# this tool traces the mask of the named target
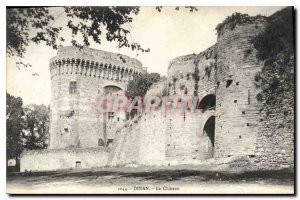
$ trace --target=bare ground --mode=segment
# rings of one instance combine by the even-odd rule
[[[288,170],[274,171],[223,172],[219,171],[206,171],[185,167],[185,170],[178,167],[159,168],[147,167],[138,167],[136,168],[100,168],[92,170],[49,172],[21,173],[9,173],[7,176],[7,193],[14,194],[19,193],[26,194],[30,193],[39,194],[68,194],[72,193],[79,194],[117,194],[121,193],[126,194],[139,193],[173,194],[182,193],[219,194],[294,194],[294,173]]]

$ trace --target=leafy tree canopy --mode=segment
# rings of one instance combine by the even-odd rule
[[[149,73],[151,74],[146,73],[134,78],[134,80],[131,80],[128,84],[127,88],[126,93],[127,96],[132,99],[136,96],[144,97],[147,91],[153,84],[154,83],[159,81],[160,79],[160,74],[156,73]]]
[[[23,133],[24,125],[24,114],[22,106],[23,104],[22,99],[19,97],[15,97],[7,93],[6,94],[6,135],[7,159],[16,158],[17,158],[23,149],[21,137],[24,132]]]
[[[258,20],[259,19],[265,19],[266,17],[260,15],[254,16],[250,16],[247,14],[240,13],[236,12],[237,13],[233,13],[230,17],[229,15],[222,23],[219,23],[215,29],[217,32],[218,36],[219,36],[223,33],[223,29],[226,27],[227,27],[231,30],[232,30],[238,25],[249,24],[254,22]]]
[[[49,108],[48,108],[44,105],[37,105],[33,104],[24,107],[25,117],[25,127],[27,134],[24,135],[24,147],[27,149],[42,149],[47,147],[47,142],[49,130]]]
[[[264,60],[271,58],[277,55],[281,52],[285,51],[289,54],[293,54],[294,49],[293,24],[293,13],[290,7],[284,9],[267,18],[267,25],[265,31],[260,34],[255,38],[254,43],[255,48],[258,50],[258,55],[257,53],[259,59]]]
[[[149,52],[150,48],[143,48],[140,44],[128,41],[128,36],[131,31],[123,26],[133,21],[134,16],[138,15],[140,11],[140,7],[95,7],[87,6],[85,7],[64,7],[64,12],[69,19],[66,26],[71,29],[73,38],[71,42],[74,46],[81,47],[84,45],[89,46],[91,41],[101,45],[101,35],[105,34],[105,39],[110,42],[114,41],[118,43],[120,48],[125,47],[144,52]],[[16,56],[20,58],[23,58],[26,51],[26,48],[31,41],[37,44],[44,43],[54,49],[57,49],[59,44],[66,40],[59,35],[63,27],[56,27],[54,23],[56,19],[49,11],[49,7],[34,7],[30,8],[26,7],[7,7],[7,56]],[[78,35],[82,36],[84,44],[80,44],[74,37]],[[190,6],[184,7],[190,10],[190,12],[197,11],[197,8]],[[162,7],[158,5],[155,9],[161,13]],[[27,66],[29,66],[21,61],[20,64]],[[179,11],[179,6],[174,9]],[[31,30],[35,30],[33,34]]]
[[[26,106],[23,106],[22,98],[13,96],[7,93],[6,94],[6,139],[7,155],[7,159],[17,159],[21,153],[23,149],[42,149],[47,147],[47,142],[49,131],[49,108],[44,105],[36,105],[34,104]]]
[[[293,11],[291,7],[288,7],[267,18],[267,24],[265,30],[253,40],[254,46],[257,50],[257,56],[264,64],[261,74],[257,75],[255,78],[262,90],[262,91],[257,97],[258,100],[263,102],[267,114],[282,112],[288,112],[281,110],[287,106],[285,105],[290,105],[291,110],[293,110],[294,102],[294,72],[295,68],[294,57],[294,45],[293,22]]]

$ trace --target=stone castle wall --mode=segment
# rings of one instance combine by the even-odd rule
[[[159,96],[177,96],[181,98],[185,96],[197,96],[199,100],[197,107],[201,112],[196,114],[187,109],[184,113],[165,113],[158,109],[149,113],[143,113],[128,121],[121,117],[116,121],[107,124],[103,115],[98,115],[95,107],[99,95],[106,93],[106,85],[124,90],[128,82],[135,76],[145,72],[140,62],[126,56],[88,49],[78,50],[72,47],[61,48],[56,57],[51,60],[50,65],[52,87],[50,136],[50,148],[60,153],[49,152],[50,160],[57,164],[58,168],[71,168],[80,153],[75,153],[70,149],[79,148],[83,155],[88,156],[84,148],[99,148],[99,152],[91,154],[91,158],[83,158],[86,167],[97,165],[121,166],[134,165],[166,166],[186,164],[200,164],[210,160],[235,159],[235,164],[239,165],[238,157],[243,157],[243,168],[250,168],[273,169],[293,167],[294,161],[294,125],[293,106],[286,105],[287,114],[281,113],[270,118],[264,118],[263,107],[256,97],[260,90],[255,83],[255,75],[262,70],[262,64],[257,60],[255,50],[250,41],[264,29],[265,20],[258,20],[250,24],[238,25],[233,29],[225,26],[218,38],[217,43],[199,54],[192,54],[176,58],[169,63],[167,78],[153,85],[147,93],[146,98],[152,95]],[[112,126],[111,135],[105,137],[114,139],[112,146],[108,152],[100,150],[99,139],[104,139],[104,126]],[[23,154],[23,169],[29,166],[30,161],[42,159],[41,153]],[[71,81],[76,81],[78,90],[76,94],[69,94],[69,85]],[[46,166],[38,163],[33,170],[39,170]],[[61,164],[61,159],[67,159],[71,159],[69,164]]]
[[[153,95],[161,96],[166,95],[180,96],[185,95],[195,95],[199,97],[200,102],[208,96],[212,95],[216,97],[216,104],[213,109],[205,110],[198,116],[188,111],[181,115],[172,115],[156,111],[143,115],[137,125],[141,131],[138,136],[132,138],[140,138],[136,144],[129,138],[123,141],[128,144],[134,144],[139,153],[138,159],[134,159],[134,163],[146,165],[162,165],[197,164],[202,163],[211,158],[217,159],[236,158],[240,157],[246,159],[249,166],[243,165],[244,168],[278,169],[292,167],[294,162],[293,155],[294,138],[293,119],[293,108],[287,104],[288,116],[279,113],[271,119],[263,119],[262,104],[255,98],[261,89],[256,86],[255,76],[261,71],[262,65],[256,57],[256,52],[252,45],[251,40],[263,30],[265,21],[259,20],[254,23],[236,27],[232,29],[225,27],[222,34],[218,38],[217,44],[198,54],[193,54],[176,58],[169,65],[167,79],[153,86],[147,93],[146,97]],[[210,139],[203,128],[209,119],[215,119],[215,134],[213,148]],[[130,133],[133,128],[123,130]],[[126,164],[131,164],[130,160],[127,160]],[[278,128],[283,122],[284,126]],[[237,159],[236,165],[240,165]]]
[[[108,165],[117,166],[124,166],[132,164],[138,165],[157,166],[168,166],[182,164],[199,164],[200,162],[212,157],[209,146],[211,143],[207,135],[203,133],[203,126],[212,113],[208,112],[200,116],[195,117],[194,114],[183,116],[185,115],[166,115],[158,110],[142,116],[136,121],[121,129],[114,145],[114,148],[111,152],[111,160]]]
[[[216,95],[217,99],[216,104],[216,142],[217,146],[215,154],[218,157],[229,157],[235,155],[244,155],[255,156],[256,135],[258,134],[259,120],[259,103],[255,97],[260,90],[255,86],[254,81],[255,74],[261,70],[261,66],[256,57],[256,53],[251,43],[251,39],[261,32],[263,26],[263,22],[234,27],[233,31],[228,28],[218,37],[217,46],[218,57],[217,62],[217,84]]]
[[[21,172],[30,171],[53,171],[58,170],[81,169],[88,169],[105,166],[107,164],[108,156],[108,151],[103,148],[87,148],[83,149],[49,149],[45,150],[25,151],[20,155],[21,163],[20,170]]]

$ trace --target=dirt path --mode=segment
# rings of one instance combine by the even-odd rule
[[[140,194],[144,193],[169,194],[194,194],[192,193],[206,194],[294,194],[294,188],[293,173],[281,171],[247,172],[239,173],[217,172],[190,170],[171,170],[161,169],[157,170],[137,169],[101,169],[103,170],[74,172],[74,171],[22,174],[9,174],[7,178],[7,193],[14,194],[18,193],[29,194],[114,194],[129,194],[136,193]]]

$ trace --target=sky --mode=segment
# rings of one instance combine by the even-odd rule
[[[217,24],[222,22],[225,18],[235,12],[246,13],[253,16],[259,14],[269,16],[283,7],[198,7],[198,12],[189,12],[189,9],[181,8],[177,11],[172,7],[163,7],[162,12],[158,12],[154,7],[142,7],[139,14],[133,18],[133,22],[124,26],[130,30],[129,41],[138,43],[145,48],[151,48],[149,53],[136,52],[126,48],[119,49],[115,43],[103,41],[101,45],[97,44],[91,42],[91,48],[127,55],[141,61],[148,72],[156,72],[162,75],[166,75],[169,62],[176,57],[188,54],[198,53],[215,44],[217,40],[215,28]],[[50,48],[43,44],[38,45],[30,43],[26,50],[27,51],[22,61],[30,63],[33,67],[17,69],[16,64],[19,58],[7,58],[7,92],[11,94],[22,98],[24,105],[31,104],[43,104],[50,105],[51,85],[49,66],[49,60],[56,55],[57,51]],[[61,45],[66,46],[71,45],[70,41],[71,37],[71,32],[66,26],[68,19],[65,15],[62,8],[51,8],[50,12],[56,18],[53,25],[64,27],[60,35],[67,39]],[[34,33],[35,29],[30,32]]]

